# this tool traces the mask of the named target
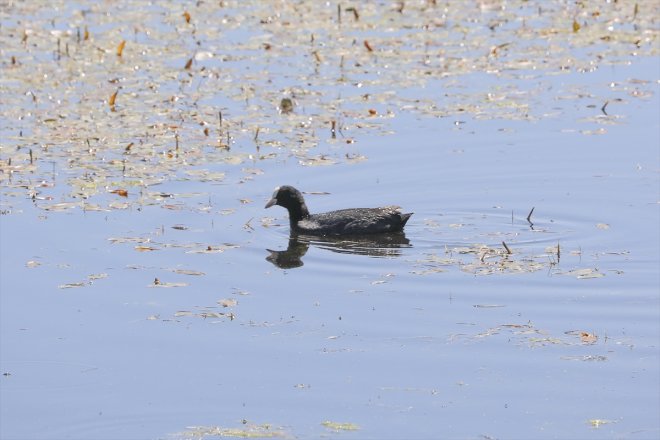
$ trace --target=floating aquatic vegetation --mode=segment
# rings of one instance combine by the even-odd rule
[[[280,428],[276,428],[268,424],[254,424],[244,421],[243,426],[239,428],[225,428],[218,426],[193,426],[187,427],[185,431],[174,434],[174,438],[188,438],[199,439],[207,437],[234,438],[286,438],[290,436],[286,431]]]
[[[232,307],[236,306],[238,303],[239,302],[235,299],[228,298],[230,299],[226,299],[218,300],[218,304],[225,308]]]
[[[549,253],[536,254],[516,247],[514,253],[506,243],[502,241],[502,247],[497,248],[483,244],[475,244],[468,246],[446,247],[444,256],[429,254],[422,260],[417,261],[416,265],[421,268],[412,273],[423,275],[434,273],[444,272],[448,266],[457,266],[464,272],[480,276],[498,274],[529,273],[551,268],[555,264],[553,259],[556,248],[552,248],[553,252]]]
[[[651,0],[597,4],[581,3],[569,8],[562,2],[546,2],[542,8],[521,0],[504,9],[458,1],[405,3],[390,9],[374,3],[341,9],[325,2],[281,3],[275,16],[269,3],[253,1],[234,3],[197,2],[184,12],[178,4],[162,4],[162,13],[154,17],[149,8],[99,3],[84,11],[66,6],[59,0],[52,7],[66,12],[51,20],[39,12],[39,5],[11,3],[4,11],[0,92],[4,98],[0,114],[0,188],[5,194],[18,189],[36,197],[57,195],[58,203],[38,203],[43,210],[61,211],[80,207],[87,210],[125,209],[146,201],[144,195],[133,192],[167,180],[182,178],[207,181],[244,180],[233,172],[237,165],[294,157],[304,166],[360,162],[367,158],[340,150],[332,155],[314,150],[320,146],[351,144],[366,136],[390,134],[389,120],[405,112],[432,118],[465,115],[478,119],[530,120],[561,114],[561,108],[550,113],[540,104],[548,90],[546,76],[590,71],[634,57],[658,55],[660,5]],[[628,101],[653,96],[656,78],[636,78],[604,89],[595,110],[603,114],[576,121],[570,129],[587,134],[606,134],[603,128],[582,127],[587,124],[603,125],[625,121],[623,110]],[[486,75],[499,79],[497,88],[465,87],[465,76]],[[553,91],[554,99],[578,101],[587,98],[568,83],[564,90]],[[249,30],[244,39],[224,38],[236,29]],[[617,102],[617,115],[608,116],[608,103]],[[117,21],[109,7],[122,9],[122,20]],[[108,194],[130,199],[119,205]],[[57,176],[66,175],[69,193]],[[151,203],[165,204],[163,199],[147,197]],[[95,199],[83,207],[79,199]],[[467,20],[484,26],[466,26]]]
[[[579,337],[581,343],[586,344],[595,344],[598,340],[598,336],[592,333],[586,331],[578,330],[566,331],[565,334]]]
[[[92,285],[94,281],[109,277],[107,273],[99,273],[97,274],[92,274],[88,275],[86,280],[78,282],[61,284],[57,287],[60,289],[67,289],[78,288],[87,286]]]
[[[185,317],[197,317],[205,319],[212,318],[226,318],[230,320],[235,320],[235,315],[230,312],[228,313],[218,312],[210,310],[204,310],[196,312],[190,311],[178,311],[172,315],[176,318]]]
[[[475,341],[499,335],[503,333],[508,334],[510,339],[519,345],[525,345],[531,347],[538,347],[552,345],[575,346],[596,346],[599,341],[598,336],[591,332],[579,330],[574,330],[563,332],[569,337],[549,335],[547,331],[537,328],[531,321],[530,323],[520,324],[511,323],[507,324],[503,324],[483,330],[474,334],[458,334],[450,335],[449,340],[454,341],[460,340],[465,341]],[[561,359],[568,360],[578,360],[587,361],[591,360],[600,361],[606,361],[607,357],[599,355],[579,355],[577,356],[565,356]],[[487,309],[503,307],[499,305],[483,306],[474,305],[475,307]]]
[[[226,244],[221,245],[208,245],[205,247],[193,249],[185,252],[192,254],[209,254],[222,253],[226,251],[224,250],[230,249],[234,249],[239,247],[238,245]]]
[[[599,272],[597,268],[584,268],[582,269],[575,269],[564,272],[560,271],[555,272],[555,274],[562,275],[567,275],[576,277],[578,279],[585,279],[600,278],[605,276],[605,273]]]
[[[85,282],[78,282],[74,283],[68,283],[57,286],[61,289],[66,289],[83,287],[88,284]]]
[[[589,421],[588,419],[588,424],[592,427],[598,429],[601,425],[616,423],[616,421],[609,420],[603,419],[590,419]]]
[[[320,155],[315,157],[308,157],[299,161],[300,164],[304,166],[314,166],[331,165],[338,164],[337,160],[334,159],[325,155]]]
[[[101,279],[107,278],[109,274],[105,273],[99,273],[97,274],[91,274],[87,277],[90,282]]]
[[[110,241],[112,244],[119,243],[146,243],[150,242],[150,238],[140,237],[111,237],[106,240]]]
[[[609,359],[605,356],[599,355],[586,355],[582,356],[564,356],[560,358],[563,360],[572,360],[588,362],[593,362],[591,361],[599,362],[603,362],[608,360]]]
[[[183,282],[164,282],[157,278],[155,278],[152,284],[147,285],[147,287],[168,288],[184,287],[188,286],[188,284]]]
[[[356,431],[360,429],[358,425],[354,423],[339,422],[331,421],[323,421],[321,425],[332,430],[337,431]]]
[[[137,251],[140,252],[147,252],[160,250],[161,249],[153,246],[137,245],[133,248]]]
[[[194,276],[202,276],[206,274],[204,272],[186,269],[171,269],[172,272],[179,274]]]

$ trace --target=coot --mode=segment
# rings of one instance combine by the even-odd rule
[[[398,206],[390,206],[378,208],[361,208],[345,209],[317,214],[310,214],[304,200],[302,193],[295,188],[287,185],[275,188],[272,198],[268,202],[264,208],[268,208],[274,205],[278,205],[287,209],[289,213],[290,227],[292,232],[316,235],[344,235],[384,233],[401,231],[412,214],[408,213],[402,214]]]

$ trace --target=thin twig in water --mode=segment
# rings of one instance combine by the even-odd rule
[[[531,224],[533,224],[531,220],[532,213],[534,212],[535,207],[533,207],[529,213],[527,217],[527,221]]]
[[[354,17],[355,21],[359,21],[359,14],[356,8],[354,7],[348,7],[350,8],[346,8],[346,12],[352,12]]]
[[[558,241],[557,250],[557,262],[559,262],[560,258],[560,245]]]
[[[607,114],[606,109],[607,105],[608,107],[609,101],[606,101],[602,107],[601,108],[601,112],[606,115],[608,115],[608,112]]]
[[[504,241],[502,241],[502,245],[503,245],[507,253],[508,254],[510,255],[512,253],[510,249]]]

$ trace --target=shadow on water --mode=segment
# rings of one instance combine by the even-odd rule
[[[383,234],[353,235],[346,237],[295,235],[291,235],[286,250],[278,251],[267,249],[270,255],[266,257],[267,261],[282,269],[288,269],[300,267],[304,264],[302,260],[311,245],[338,253],[364,255],[372,257],[397,257],[401,255],[401,249],[412,247],[404,233],[385,233]]]

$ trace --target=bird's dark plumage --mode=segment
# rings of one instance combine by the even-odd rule
[[[402,231],[412,213],[401,213],[400,208],[396,206],[390,206],[378,208],[361,208],[345,209],[317,214],[310,214],[303,197],[302,193],[292,186],[282,186],[276,188],[272,197],[266,205],[265,209],[277,204],[287,209],[289,213],[291,232],[315,235],[347,235],[398,232]]]

